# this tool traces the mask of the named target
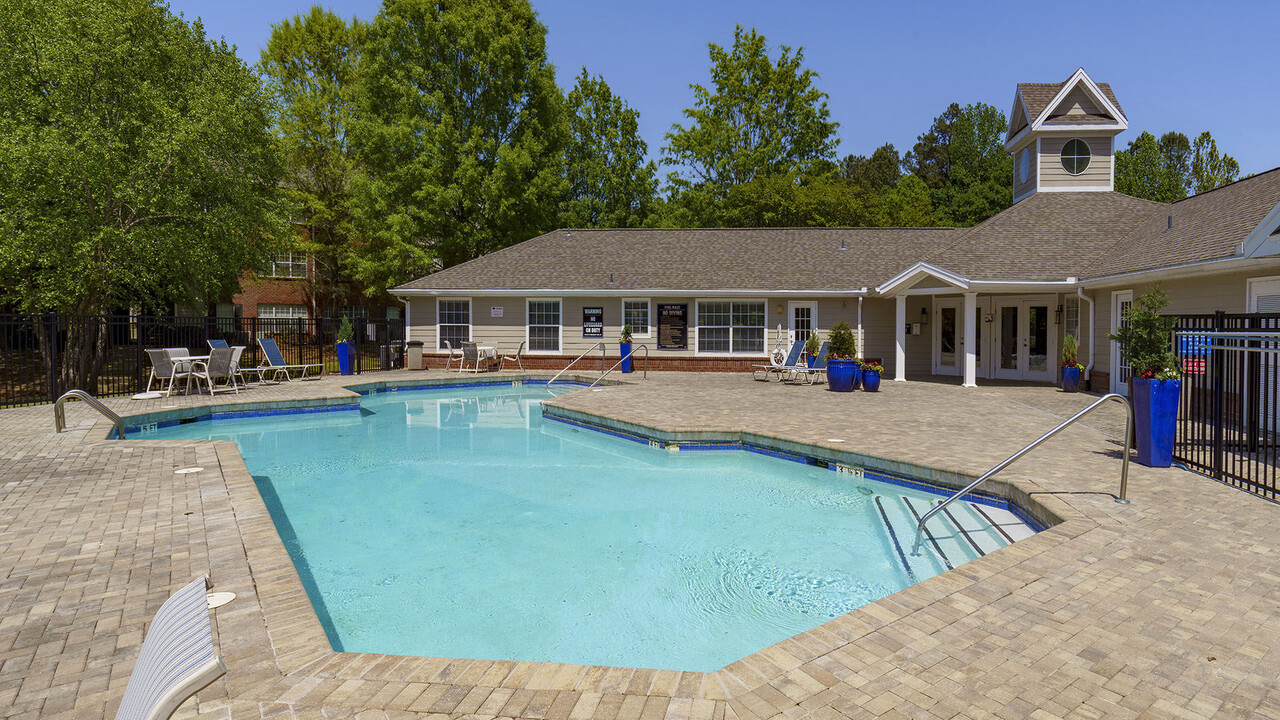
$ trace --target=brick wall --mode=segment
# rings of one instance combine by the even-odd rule
[[[1090,376],[1089,385],[1089,390],[1093,392],[1106,393],[1110,391],[1110,377],[1108,372],[1093,371]]]
[[[262,304],[285,304],[306,306],[310,315],[310,300],[305,291],[305,281],[301,279],[282,279],[261,277],[248,272],[240,278],[241,291],[233,296],[232,302],[241,305],[243,318],[257,317],[257,305]]]
[[[703,358],[649,357],[648,370],[720,372],[751,372],[754,365],[767,364],[767,358]],[[577,356],[523,356],[522,363],[524,368],[534,370],[561,370]],[[573,368],[577,370],[598,372],[602,366],[598,356],[581,359]],[[447,359],[445,355],[424,355],[424,364],[429,368],[444,368]],[[633,367],[639,372],[645,365],[645,359],[641,356],[634,359]],[[619,357],[615,354],[608,356],[606,368],[618,362]],[[449,367],[453,368],[459,367],[456,358]],[[505,368],[518,367],[513,363],[506,363]]]

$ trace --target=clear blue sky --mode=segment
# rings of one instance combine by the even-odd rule
[[[683,122],[682,110],[693,103],[690,83],[709,83],[707,43],[730,44],[735,24],[757,28],[773,46],[804,47],[806,65],[819,73],[818,87],[829,94],[832,118],[840,123],[838,154],[867,154],[887,140],[904,152],[950,102],[987,102],[1009,112],[1016,82],[1059,82],[1082,65],[1096,81],[1111,83],[1131,125],[1119,138],[1121,146],[1143,131],[1179,130],[1190,137],[1209,129],[1223,151],[1236,157],[1246,175],[1280,166],[1280,62],[1275,53],[1280,4],[1276,0],[1120,2],[847,2],[728,0],[532,0],[548,32],[548,49],[562,88],[570,85],[582,66],[599,75],[640,114],[641,131],[655,160],[672,123]],[[307,10],[311,0],[171,0],[172,11],[203,19],[208,34],[235,44],[242,59],[255,63],[273,23]],[[372,18],[381,4],[373,0],[333,0],[320,3],[346,17]]]

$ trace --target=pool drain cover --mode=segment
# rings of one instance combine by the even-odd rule
[[[205,468],[196,466],[197,467],[190,467],[179,469],[174,471],[174,474],[184,475],[185,474],[190,474],[202,471]]]
[[[163,393],[152,391],[135,394],[130,398],[134,400],[139,400],[156,399],[162,397]]]
[[[232,592],[213,592],[207,594],[208,609],[212,610],[218,608],[227,604],[236,598],[236,594]]]

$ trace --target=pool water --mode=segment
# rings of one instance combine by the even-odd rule
[[[945,569],[938,562],[917,562],[909,575],[875,502],[876,496],[913,497],[923,509],[936,496],[741,450],[671,452],[541,417],[546,387],[501,387],[383,393],[364,397],[359,411],[200,422],[160,429],[153,437],[231,439],[240,449],[334,648],[343,651],[711,671]]]

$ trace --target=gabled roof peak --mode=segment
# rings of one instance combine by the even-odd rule
[[[1007,145],[1011,145],[1026,133],[1047,127],[1080,125],[1084,124],[1123,129],[1127,128],[1127,120],[1109,84],[1095,82],[1082,67],[1065,80],[1055,83],[1018,83],[1014,107],[1010,113],[1011,123],[1006,136]]]

